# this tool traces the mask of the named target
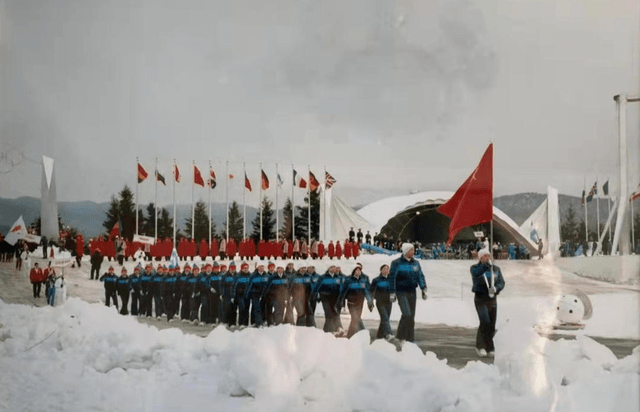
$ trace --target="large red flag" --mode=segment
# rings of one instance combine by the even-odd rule
[[[194,184],[204,187],[204,181],[200,171],[199,170],[195,164],[193,165],[194,169]]]
[[[493,217],[493,198],[492,194],[493,182],[493,143],[486,150],[479,164],[473,172],[456,192],[451,199],[437,209],[438,212],[451,218],[447,243],[450,244],[458,232],[464,228],[470,226],[491,221]]]
[[[310,171],[309,172],[309,184],[310,190],[315,192],[319,187],[320,185],[319,181],[316,178],[314,174]]]
[[[178,182],[180,182],[180,178],[181,178],[180,172],[178,167],[177,164],[174,163],[173,167],[174,171],[173,172],[175,181]]]
[[[269,187],[269,180],[267,176],[263,170],[261,170],[261,184],[262,190],[267,190]]]
[[[248,189],[251,193],[252,189],[249,179],[248,179],[245,171],[245,185],[246,189]]]
[[[138,163],[138,183],[142,183],[148,176],[148,173],[140,163]]]

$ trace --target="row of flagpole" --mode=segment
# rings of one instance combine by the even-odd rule
[[[292,239],[295,239],[295,209],[294,188],[307,188],[308,204],[308,243],[311,244],[311,190],[317,191],[321,186],[319,182],[308,166],[308,174],[309,184],[298,174],[292,164],[293,179],[292,190],[292,214],[291,218],[292,230]],[[193,173],[192,192],[191,237],[193,240],[195,233],[195,185],[205,187],[205,183],[201,173],[195,162],[192,161]],[[176,246],[177,221],[175,188],[176,182],[180,182],[181,176],[179,168],[174,159],[173,166],[172,202],[173,206],[173,242]],[[150,175],[136,157],[137,169],[136,198],[136,235],[138,234],[139,222],[139,193],[138,186]],[[208,192],[209,242],[212,238],[212,217],[211,190],[216,187],[216,175],[209,160],[210,173],[207,182]],[[157,225],[158,214],[157,199],[157,183],[160,182],[167,186],[163,175],[158,172],[157,159],[155,157],[154,218],[154,238],[156,242],[158,230]],[[270,187],[269,180],[260,163],[261,179],[259,197],[260,219],[260,240],[263,240],[263,216],[262,211],[263,191]],[[229,173],[229,162],[226,160],[226,240],[229,241],[229,180],[235,177]],[[243,238],[246,238],[246,190],[252,191],[251,183],[246,174],[246,164],[242,163],[245,181],[245,190],[243,190]],[[276,241],[279,241],[279,217],[278,210],[279,202],[278,189],[284,184],[278,170],[278,166],[276,162],[276,204],[275,208],[276,216]],[[325,176],[324,187],[329,190],[337,181],[324,168]]]

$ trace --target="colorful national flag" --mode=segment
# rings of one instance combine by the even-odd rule
[[[640,198],[640,183],[639,183],[637,188],[636,191],[631,194],[630,198],[630,202],[632,202],[639,198]]]
[[[315,192],[319,188],[320,184],[314,175],[310,170],[309,172],[309,182],[310,190]]]
[[[252,189],[252,188],[249,180],[245,171],[245,188],[249,190],[251,193]]]
[[[277,175],[277,185],[280,187],[282,187],[283,183],[283,181],[280,175],[278,173]]]
[[[122,223],[120,218],[118,218],[118,220],[114,225],[111,231],[110,230],[109,238],[110,240],[114,238],[116,236],[120,235],[122,231]]]
[[[493,200],[492,196],[493,182],[493,143],[486,150],[480,162],[473,172],[456,192],[451,199],[437,209],[438,212],[451,218],[448,237],[447,244],[451,244],[457,233],[464,228],[470,226],[492,221],[493,215]]]
[[[11,227],[8,233],[4,240],[11,245],[15,245],[18,239],[20,239],[28,233],[22,216],[20,216],[14,223]]]
[[[325,170],[325,185],[326,189],[330,189],[336,182],[336,179],[331,175],[327,172]]]
[[[608,181],[602,186],[604,196],[608,196],[609,192],[609,181]]]
[[[200,171],[196,165],[195,164],[193,165],[194,171],[194,184],[204,187],[204,181]]]
[[[214,170],[210,168],[210,173],[208,181],[208,186],[212,189],[214,189],[217,185],[216,176]]]
[[[261,170],[261,184],[262,190],[267,190],[269,187],[269,180],[267,176],[263,170]]]
[[[597,196],[597,181],[596,181],[589,192],[587,196],[586,201],[588,203],[593,200],[593,198],[596,194]]]
[[[180,172],[178,166],[174,162],[173,169],[174,178],[176,182],[180,182],[180,178],[181,178]]]
[[[582,192],[581,206],[585,206],[585,199],[586,193],[584,189]]]
[[[156,170],[156,180],[166,186],[165,177]]]
[[[138,163],[138,183],[142,183],[148,176],[148,173],[140,163]]]
[[[307,183],[294,169],[293,172],[293,179],[294,185],[300,188],[305,188],[307,187]]]

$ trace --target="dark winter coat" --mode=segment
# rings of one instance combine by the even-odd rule
[[[487,282],[490,284],[491,268],[493,265],[493,273],[495,277],[494,285],[496,289],[496,295],[500,293],[500,291],[504,289],[505,283],[503,276],[499,267],[495,265],[479,263],[471,266],[470,270],[473,282],[472,291],[473,292],[479,295],[488,295],[489,292],[487,286]],[[486,283],[483,278],[486,277],[487,281]]]
[[[421,269],[419,262],[413,258],[409,260],[402,256],[392,261],[390,268],[389,274],[390,284],[390,293],[415,291],[416,287],[426,290],[427,287],[424,275]]]

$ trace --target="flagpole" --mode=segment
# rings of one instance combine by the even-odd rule
[[[175,249],[176,245],[176,204],[175,193],[176,173],[175,175],[176,168],[175,159],[173,159],[174,161],[173,178],[173,191],[172,195],[173,199],[173,246]]]
[[[260,179],[260,189],[259,198],[260,218],[260,240],[264,239],[263,238],[263,223],[262,192],[262,176],[263,172],[262,167],[262,163],[260,163],[260,174],[261,172]]]
[[[608,209],[608,213],[610,216],[611,212],[611,206],[610,197],[609,193],[607,193]],[[609,231],[608,229],[609,235],[609,242],[610,244],[612,240],[611,233],[611,225],[609,225]],[[607,177],[607,189],[608,187],[609,177],[608,179]]]
[[[228,242],[229,238],[229,170],[228,172],[229,166],[229,162],[227,159],[226,164],[226,242]]]
[[[245,181],[244,183],[243,194],[243,241],[246,237],[246,165],[244,161],[243,164],[243,169]]]
[[[212,188],[211,175],[211,170],[212,168],[211,161],[209,161],[210,170],[209,171],[209,189],[208,193],[209,209],[209,248],[211,245],[212,231],[211,214],[212,210],[210,209],[212,208],[211,201],[211,192]]]
[[[276,214],[276,243],[279,243],[279,213],[278,209],[279,205],[278,199],[279,187],[279,178],[278,165],[276,162],[276,204],[275,208]]]
[[[599,241],[600,237],[600,223],[599,214],[600,216],[599,209],[599,199],[597,186],[598,184],[598,178],[596,178],[595,191],[594,195],[596,199],[597,215],[597,238]]]
[[[583,184],[585,195],[584,204],[585,224],[585,240],[587,244],[587,248],[588,246],[588,224],[587,207],[588,203],[586,198],[588,195],[586,192],[586,175],[585,175]]]
[[[192,169],[193,173],[192,186],[192,222],[191,239],[195,241],[194,236],[195,223],[194,218],[195,218],[194,197],[195,176],[195,160],[192,160]]]
[[[491,267],[491,287],[494,288],[495,286],[495,279],[493,269],[493,182],[494,156],[492,152],[491,161],[491,170],[492,174],[491,179],[491,204],[492,208],[491,209],[490,232],[490,242],[489,249],[490,257],[492,262]],[[490,140],[490,145],[493,145],[493,140]],[[493,153],[493,148],[492,151]]]
[[[139,226],[138,219],[138,214],[139,216],[138,207],[138,193],[139,179],[138,175],[139,171],[139,159],[140,158],[136,157],[136,228],[135,233],[138,234],[138,224]]]
[[[294,193],[294,189],[296,185],[295,176],[294,174],[295,172],[293,164],[292,165],[292,176],[294,176],[292,187],[292,215],[291,219],[292,229],[292,243],[295,239],[295,206]]]
[[[635,250],[635,245],[634,226],[634,202],[635,201],[631,200],[631,205],[630,209],[631,215],[631,234],[632,244],[631,242],[632,248],[632,254]],[[630,198],[633,199],[633,198],[634,197]]]
[[[323,205],[324,203],[323,212],[323,237],[325,238],[327,237],[326,232],[327,221],[326,220],[326,206],[327,208],[326,201],[326,196],[327,186],[326,188],[327,177],[326,166],[323,167],[324,171],[324,177],[325,183],[323,193]]]
[[[157,156],[155,159],[155,178],[154,199],[154,242],[157,243],[157,184],[158,180],[157,161]]]
[[[311,194],[310,196],[311,190],[311,178],[310,165],[308,165],[308,241],[307,245],[309,248],[311,241]]]

